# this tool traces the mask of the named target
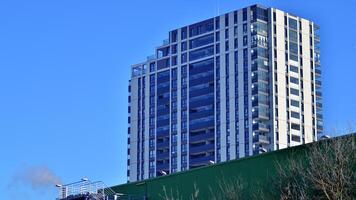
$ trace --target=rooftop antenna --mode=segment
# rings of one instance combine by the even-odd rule
[[[220,13],[220,0],[217,0],[217,14],[219,17]]]

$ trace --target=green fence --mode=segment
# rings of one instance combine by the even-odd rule
[[[219,192],[222,187],[230,186],[237,182],[242,183],[244,194],[241,195],[250,197],[259,192],[260,189],[263,193],[268,193],[269,186],[274,181],[277,174],[277,168],[288,163],[286,158],[305,156],[303,152],[308,151],[308,144],[258,155],[204,167],[160,177],[137,182],[120,185],[111,187],[113,190],[124,195],[125,199],[145,199],[141,197],[146,197],[150,200],[163,199],[210,199]]]

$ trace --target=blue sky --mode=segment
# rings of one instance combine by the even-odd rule
[[[169,30],[215,16],[217,12],[217,0],[198,0],[190,1],[174,0],[140,1],[136,0],[124,1],[63,0],[37,1],[1,0],[0,5],[0,176],[0,199],[20,199],[35,200],[54,199],[56,195],[55,188],[47,182],[31,182],[38,170],[48,171],[50,182],[60,178],[65,183],[78,180],[85,175],[93,180],[101,180],[110,185],[126,182],[127,93],[128,81],[130,77],[130,65],[145,60],[168,35]],[[323,73],[324,114],[326,130],[330,131],[334,128],[342,131],[346,129],[349,123],[356,123],[354,77],[356,73],[355,59],[356,51],[356,29],[352,21],[356,18],[355,1],[292,0],[250,1],[246,0],[220,0],[220,14],[257,3],[278,8],[314,21],[320,25],[322,66]],[[33,175],[23,177],[29,173]]]

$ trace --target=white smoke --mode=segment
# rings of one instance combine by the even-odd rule
[[[50,169],[45,165],[40,165],[42,166],[30,166],[32,167],[25,166],[20,169],[16,171],[9,185],[10,188],[16,187],[20,184],[25,184],[23,185],[31,186],[32,189],[36,190],[40,190],[45,189],[49,187],[52,187],[57,184],[61,184],[62,182],[60,178]]]

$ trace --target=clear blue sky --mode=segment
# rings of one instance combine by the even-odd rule
[[[32,175],[38,170],[46,169],[52,177],[59,177],[65,182],[75,181],[86,175],[93,180],[101,180],[110,185],[126,182],[127,89],[130,72],[130,65],[144,60],[146,56],[154,53],[154,49],[167,37],[169,30],[212,17],[217,13],[217,0],[196,0],[192,1],[172,0],[143,1],[133,0],[128,1],[118,0],[97,1],[91,0],[31,0],[1,0],[0,5],[0,176],[0,199],[18,199],[37,200],[54,199],[56,194],[54,187],[47,186],[47,182],[34,183]],[[220,0],[220,14],[257,3],[278,8],[314,21],[320,25],[325,124],[328,131],[335,127],[342,130],[346,128],[348,122],[356,123],[355,97],[355,85],[356,27],[354,22],[356,5],[355,1],[290,0],[251,1],[245,0]]]

